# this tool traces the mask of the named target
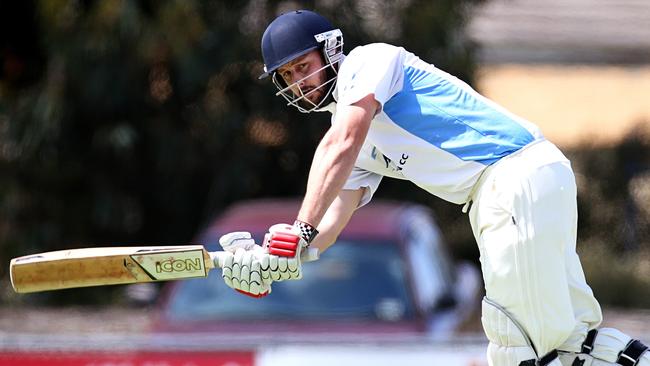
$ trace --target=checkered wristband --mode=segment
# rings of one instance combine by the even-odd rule
[[[318,233],[317,229],[308,223],[298,220],[296,220],[293,225],[293,226],[298,228],[300,232],[301,237],[306,241],[308,245],[311,243]]]

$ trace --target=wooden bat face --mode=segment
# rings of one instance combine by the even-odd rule
[[[202,245],[189,245],[185,246],[127,247],[90,248],[66,250],[36,254],[12,259],[10,266],[11,281],[15,291],[21,293],[44,291],[80,287],[174,280],[207,276],[209,270],[214,268],[213,260]]]

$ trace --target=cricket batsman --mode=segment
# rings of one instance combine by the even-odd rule
[[[328,112],[332,113],[331,126],[316,149],[309,175],[305,198],[293,224],[276,224],[270,228],[262,246],[255,244],[247,232],[226,234],[221,240],[223,247],[232,253],[222,271],[226,285],[251,296],[260,297],[270,293],[272,281],[301,279],[301,252],[310,246],[323,252],[333,244],[355,210],[369,202],[384,177],[408,180],[437,197],[463,206],[463,212],[467,212],[479,250],[486,295],[482,303],[482,324],[489,343],[486,356],[490,365],[507,366],[547,365],[558,366],[650,365],[648,347],[616,329],[598,327],[602,320],[601,309],[586,281],[576,250],[577,211],[575,178],[569,161],[555,145],[544,138],[538,127],[495,104],[455,77],[422,60],[402,47],[378,43],[357,47],[344,56],[342,32],[320,15],[304,9],[278,16],[265,30],[261,43],[265,69],[261,78],[270,78],[288,104],[303,112]]]

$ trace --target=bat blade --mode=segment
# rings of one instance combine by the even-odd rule
[[[201,244],[180,246],[122,247],[92,248],[74,249],[36,254],[12,259],[10,266],[11,283],[16,292],[24,293],[93,286],[127,284],[143,282],[164,281],[200,277],[206,277],[210,269],[214,268],[213,259]]]

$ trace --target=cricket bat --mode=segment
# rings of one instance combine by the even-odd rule
[[[107,285],[126,284],[205,277],[211,269],[223,266],[225,251],[208,252],[203,245],[183,245],[175,246],[113,247],[72,249],[35,254],[12,259],[10,263],[10,275],[13,288],[17,293],[27,293],[72,288]],[[318,249],[309,247],[301,257],[302,262],[318,259]]]

